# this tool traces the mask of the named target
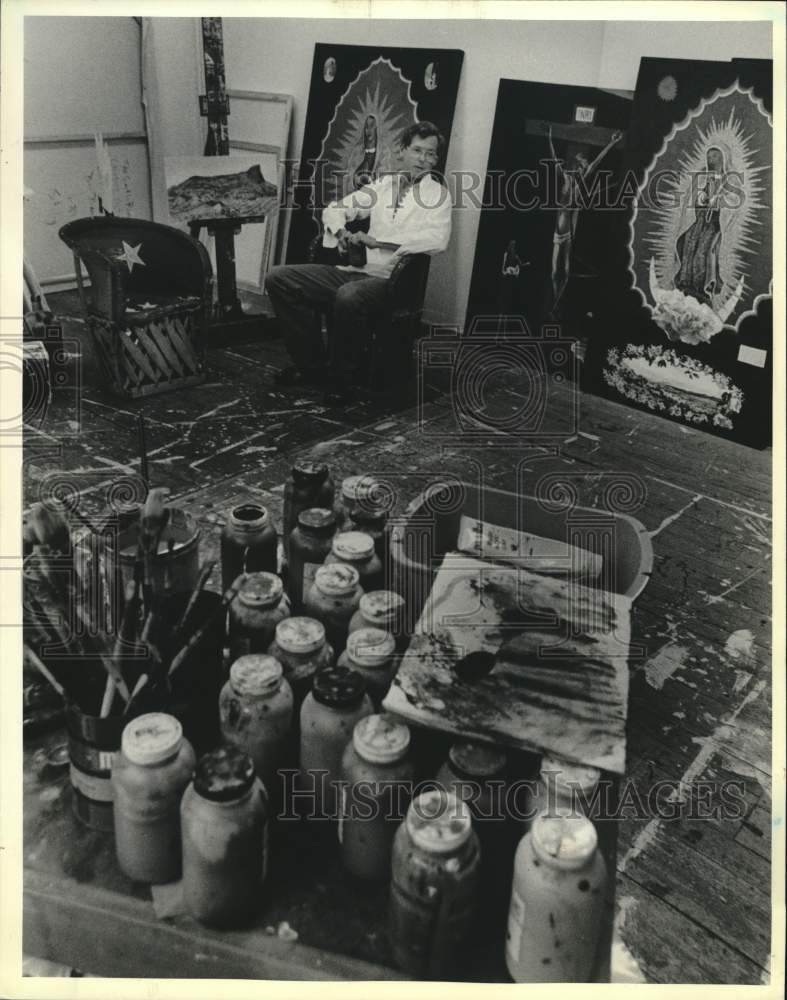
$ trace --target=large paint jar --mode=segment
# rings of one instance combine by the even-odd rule
[[[240,574],[263,571],[275,573],[277,568],[277,534],[267,509],[257,504],[247,503],[234,507],[229,513],[221,535],[220,545],[222,574],[222,589],[225,593]]]
[[[342,563],[352,566],[357,569],[362,589],[366,592],[382,588],[383,584],[383,571],[382,564],[375,550],[374,538],[360,531],[343,531],[333,537],[331,552],[326,556],[325,564]]]
[[[405,601],[401,595],[389,590],[376,590],[365,593],[361,598],[359,607],[350,622],[349,631],[354,631],[360,628],[375,628],[382,629],[393,634],[397,642],[397,651],[402,652],[409,639],[404,633],[403,625],[404,621]]]
[[[311,689],[315,674],[333,664],[334,659],[332,647],[327,643],[324,625],[315,619],[303,616],[285,618],[276,625],[275,639],[268,649],[268,654],[280,661],[284,669],[284,675],[293,691],[296,712],[300,710],[301,705]]]
[[[390,934],[394,959],[400,968],[417,978],[454,978],[464,950],[473,934],[476,917],[480,869],[480,852],[478,839],[473,829],[469,807],[455,796],[438,790],[424,793],[411,803],[405,820],[396,832],[393,845],[390,914]]]
[[[382,880],[390,877],[391,849],[396,828],[403,818],[411,796],[415,770],[409,752],[410,732],[408,727],[389,714],[375,714],[360,720],[354,728],[352,740],[345,749],[342,761],[342,777],[344,782],[338,829],[343,864],[350,873],[363,880]]]
[[[529,829],[536,815],[544,814],[552,816],[577,816],[586,815],[592,808],[593,797],[600,780],[600,771],[593,767],[580,765],[551,755],[545,755],[541,760],[539,777],[533,787],[533,792],[526,811],[525,829]]]
[[[598,849],[595,826],[586,818],[540,815],[535,818],[530,832],[523,837],[516,852],[504,957],[510,974],[516,982],[589,982],[592,976],[602,924],[607,873],[606,865]]]
[[[262,901],[262,886],[267,869],[267,799],[262,784],[256,776],[251,758],[236,747],[217,749],[203,756],[197,764],[194,780],[187,788],[181,803],[181,814],[184,902],[189,913],[196,919],[208,925],[222,928],[242,925],[252,920]]]
[[[252,759],[255,769],[269,796],[277,796],[277,771],[286,765],[293,719],[293,697],[291,688],[283,676],[283,665],[272,656],[252,654],[240,658],[231,665],[229,679],[222,689],[219,699],[219,710],[221,733],[224,741],[246,752]]]
[[[376,710],[379,711],[383,700],[389,689],[397,668],[395,639],[390,633],[376,628],[362,628],[350,633],[347,640],[347,646],[338,661],[338,665],[357,671],[363,678]]]
[[[315,675],[312,690],[303,702],[300,717],[300,756],[302,801],[305,796],[313,795],[309,813],[314,816],[336,818],[338,813],[337,805],[336,784],[340,779],[342,759],[345,749],[352,738],[356,722],[373,713],[374,709],[361,676],[357,673],[342,667],[330,667]]]
[[[163,883],[178,879],[181,869],[180,840],[180,799],[194,772],[195,756],[190,743],[184,738],[180,721],[165,713],[148,713],[129,722],[123,730],[120,752],[113,765],[114,819],[116,854],[121,868],[132,880],[149,883]]]
[[[296,528],[300,513],[311,508],[333,508],[335,490],[334,483],[327,465],[320,463],[296,463],[292,468],[290,477],[284,487],[283,521],[282,530],[286,554],[289,560],[289,541],[291,532]]]
[[[323,564],[330,551],[336,527],[336,517],[333,510],[326,508],[309,508],[299,513],[296,526],[289,537],[288,554],[288,592],[294,611],[298,612],[302,610],[307,594],[313,583],[317,569]]]
[[[358,571],[354,567],[340,563],[318,567],[316,572],[314,582],[307,595],[304,609],[306,614],[317,619],[323,623],[328,641],[337,656],[343,651],[346,643],[350,619],[358,608],[363,591],[360,585]]]
[[[291,613],[289,602],[284,592],[281,579],[273,573],[259,572],[241,575],[233,584],[238,590],[229,607],[229,641],[231,657],[233,661],[244,655],[266,652],[274,638],[277,624]]]

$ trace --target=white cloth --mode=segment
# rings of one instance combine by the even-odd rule
[[[349,222],[357,219],[370,218],[369,235],[380,242],[399,244],[395,251],[378,248],[367,248],[367,265],[362,268],[351,268],[377,277],[388,277],[400,255],[423,252],[432,255],[445,251],[450,238],[452,205],[448,190],[430,175],[426,175],[407,191],[400,206],[396,208],[396,175],[386,175],[373,183],[357,190],[339,201],[330,203],[323,211],[322,218],[324,230],[323,245],[327,248],[336,247],[338,242],[335,234]]]

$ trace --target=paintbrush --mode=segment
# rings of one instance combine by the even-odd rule
[[[200,595],[216,564],[216,560],[209,560],[204,563],[200,570],[197,581],[185,607],[174,629],[174,643],[180,641],[183,637],[186,625],[195,607]]]
[[[140,588],[141,568],[140,564],[138,573],[135,565],[135,577],[126,585],[123,614],[116,636],[113,652],[113,658],[117,670],[123,675],[123,655],[125,647],[134,646],[140,605]],[[117,687],[113,676],[108,674],[100,715],[103,718],[107,717],[111,709]],[[125,703],[127,708],[131,698]]]
[[[64,688],[45,665],[33,650],[25,643],[23,652],[24,658],[24,662],[39,672],[48,682],[64,701],[69,701],[67,693]]]
[[[225,612],[241,588],[245,578],[241,575],[236,582],[224,594],[221,602],[208,617],[204,624],[192,635],[171,661],[168,674],[170,678],[185,660],[189,653],[203,638],[218,617]]]
[[[150,489],[140,516],[139,548],[142,556],[144,570],[143,587],[143,594],[146,613],[152,609],[152,588],[153,562],[156,556],[161,535],[169,521],[169,512],[164,503],[168,491],[162,488]]]
[[[45,547],[52,551],[64,554],[69,554],[71,550],[71,542],[70,529],[67,521],[60,510],[54,509],[39,501],[32,508],[27,519],[27,530],[34,545]]]
[[[88,651],[98,656],[107,674],[112,677],[119,692],[126,702],[129,697],[128,688],[122,675],[95,634],[93,626],[80,602],[74,599],[73,588],[58,583],[55,578],[45,548],[38,551],[38,565],[42,572],[35,578],[49,588],[50,595],[66,621],[72,620],[70,615],[75,615],[84,630],[83,634],[87,642]],[[57,636],[64,642],[64,638],[56,627]]]
[[[140,412],[137,421],[140,455],[140,475],[146,487],[148,487],[149,483],[148,457],[146,447],[146,440],[144,415]]]

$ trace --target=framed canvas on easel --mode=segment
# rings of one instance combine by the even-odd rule
[[[292,204],[291,170],[287,155],[293,100],[291,95],[229,89],[227,93],[231,107],[229,146],[230,155],[259,153],[267,167],[262,171],[278,186],[279,207],[262,223],[246,226],[236,237],[237,286],[242,297],[255,309],[271,312],[264,290],[265,275],[273,265],[284,260],[286,255]]]

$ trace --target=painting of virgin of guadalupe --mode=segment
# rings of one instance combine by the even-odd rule
[[[605,327],[598,351],[588,368],[586,387],[705,430],[761,447],[770,443],[772,347],[772,159],[771,64],[765,60],[726,63],[643,58],[640,65],[626,159],[630,203],[627,237],[614,266],[612,303],[616,318]],[[664,385],[670,385],[671,398],[665,398]]]
[[[710,146],[706,153],[706,171],[699,182],[694,209],[694,218],[689,227],[681,233],[676,244],[676,252],[679,270],[675,277],[675,287],[700,302],[712,305],[714,296],[721,290],[722,284],[719,263],[721,236],[720,216],[727,183],[727,173],[724,154],[720,146]]]
[[[293,213],[287,259],[289,263],[304,263],[311,242],[319,232],[322,209],[328,204],[398,168],[400,152],[399,139],[404,129],[417,121],[432,121],[449,141],[463,56],[460,50],[390,48],[316,44],[314,56],[299,175],[295,193],[296,209]],[[325,68],[327,60],[332,59],[330,80]],[[435,73],[439,63],[439,87]]]

